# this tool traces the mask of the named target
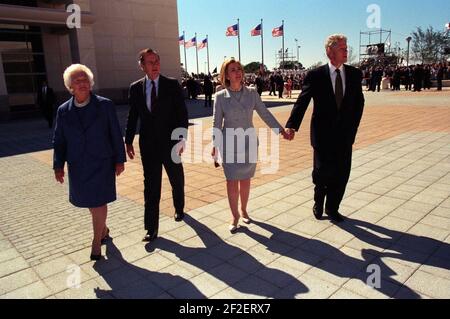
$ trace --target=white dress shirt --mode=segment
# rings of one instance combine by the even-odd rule
[[[329,65],[331,82],[332,82],[333,90],[335,92],[336,83],[336,79],[337,75],[336,70],[337,68],[329,62],[328,65]],[[345,96],[346,84],[346,80],[345,69],[344,65],[341,65],[340,68],[339,68],[342,80],[343,88],[343,93]]]

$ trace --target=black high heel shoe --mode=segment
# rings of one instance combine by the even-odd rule
[[[105,245],[110,237],[109,236],[110,231],[108,227],[107,226],[107,231],[105,236],[101,239],[101,245]]]

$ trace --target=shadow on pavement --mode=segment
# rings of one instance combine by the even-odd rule
[[[198,289],[187,280],[180,276],[161,272],[155,272],[139,267],[127,262],[123,257],[121,253],[112,240],[107,243],[106,254],[107,260],[103,259],[95,263],[93,267],[109,286],[112,290],[94,289],[98,299],[110,298],[111,295],[116,298],[127,299],[150,299],[158,297],[164,293],[164,286],[170,283],[184,284],[188,285],[195,296],[204,297]]]
[[[308,288],[291,275],[278,269],[270,268],[262,263],[246,251],[229,244],[211,231],[210,229],[200,222],[187,215],[186,214],[185,221],[197,234],[205,246],[198,248],[186,247],[169,239],[159,238],[153,243],[147,244],[146,248],[150,252],[157,248],[175,254],[182,262],[187,263],[198,268],[234,289],[240,293],[256,296],[259,298],[281,298],[292,299],[298,294],[304,293],[308,292]],[[191,290],[192,286],[178,290],[174,289],[175,298],[205,298],[198,290]],[[290,284],[289,295],[278,296],[280,290]],[[242,232],[246,233],[248,229],[245,227],[240,227],[238,232]],[[227,263],[233,259],[235,263]],[[222,256],[220,258],[214,257],[218,255]],[[270,281],[263,279],[268,277]]]
[[[382,256],[372,255],[372,251],[363,249],[361,252],[363,260],[348,256],[333,246],[316,239],[309,239],[296,234],[285,231],[272,225],[257,221],[253,221],[254,224],[271,233],[272,237],[268,238],[253,232],[248,232],[249,236],[264,245],[271,251],[282,254],[285,256],[293,259],[342,278],[354,278],[360,280],[365,284],[370,274],[363,271],[370,264],[374,264],[379,266],[381,271],[381,279],[388,280],[399,287],[403,285],[391,277],[397,274],[381,260]],[[270,239],[278,239],[286,243],[299,243],[299,249],[283,252],[278,250],[277,240]],[[376,289],[388,297],[393,297],[398,290],[393,290],[391,285],[387,285],[381,281],[381,287]],[[419,295],[407,287],[403,286],[407,291],[409,298],[420,298]]]

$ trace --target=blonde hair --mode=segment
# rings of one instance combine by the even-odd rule
[[[72,83],[72,76],[76,73],[82,73],[86,74],[89,79],[90,84],[91,88],[94,86],[94,76],[91,70],[86,66],[82,64],[73,64],[66,68],[63,75],[64,83],[65,86],[70,93],[72,93],[71,85]]]
[[[224,85],[227,89],[230,85],[230,81],[226,78],[229,65],[233,63],[237,63],[241,68],[244,73],[244,70],[242,65],[239,61],[232,57],[225,60],[222,65],[219,77],[219,79],[222,85]],[[242,83],[244,83],[244,75],[242,78]]]

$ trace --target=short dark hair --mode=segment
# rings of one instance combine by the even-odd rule
[[[145,55],[148,54],[155,54],[158,58],[159,61],[160,59],[160,57],[157,51],[150,48],[148,48],[141,50],[139,53],[139,60],[138,60],[141,65],[144,61]]]

